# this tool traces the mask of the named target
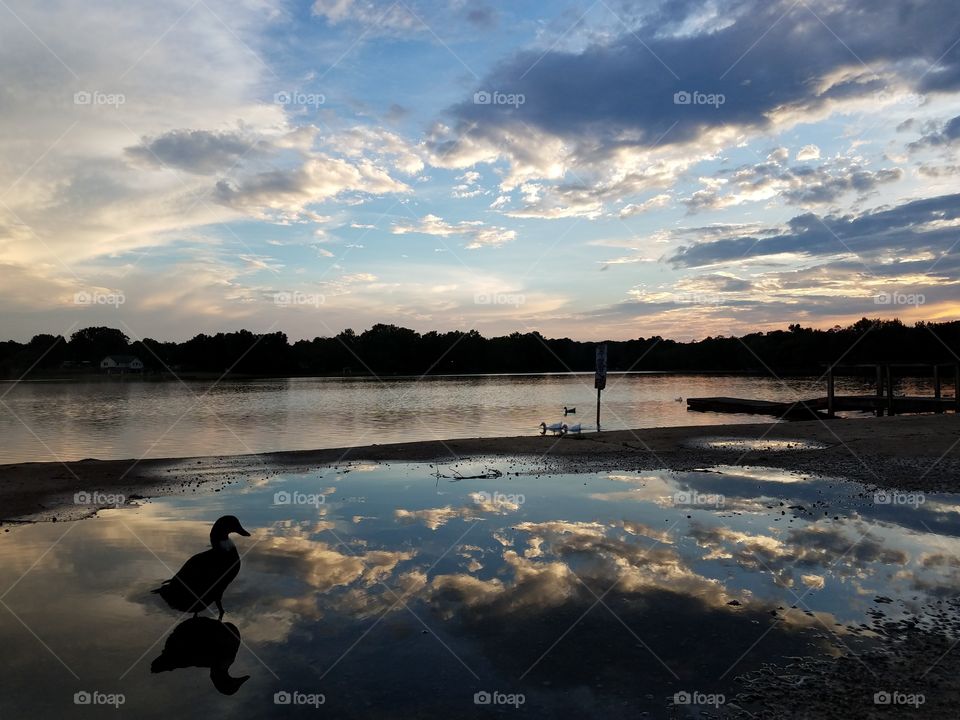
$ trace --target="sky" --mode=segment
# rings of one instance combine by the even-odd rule
[[[938,321],[960,319],[960,18],[953,0],[613,0],[488,2],[484,0],[167,0],[163,2],[1,0],[0,16],[0,337],[24,341],[38,333],[65,334],[92,325],[119,327],[132,338],[178,339],[241,328],[308,339],[385,322],[423,330],[477,329],[485,335],[533,331],[588,340],[660,336],[687,339],[785,327],[845,325],[864,316]]]

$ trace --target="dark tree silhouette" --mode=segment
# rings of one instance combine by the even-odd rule
[[[74,333],[69,342],[51,335],[37,335],[28,343],[0,342],[0,374],[17,377],[26,370],[52,372],[87,361],[95,367],[105,355],[119,353],[138,355],[149,373],[166,372],[275,376],[298,375],[400,375],[592,371],[595,343],[564,338],[549,339],[534,331],[484,339],[476,330],[421,333],[395,325],[378,324],[359,334],[349,328],[332,337],[319,337],[290,344],[285,333],[256,334],[248,330],[212,335],[200,334],[182,343],[146,339],[131,343],[120,330],[102,327],[87,328]],[[862,319],[847,327],[818,330],[791,323],[787,329],[752,333],[739,337],[716,336],[690,342],[679,342],[657,336],[608,343],[609,370],[644,370],[797,374],[820,373],[826,363],[956,363],[960,354],[960,321],[905,325],[899,320]]]

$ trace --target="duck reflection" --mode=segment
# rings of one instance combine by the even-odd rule
[[[151,591],[160,595],[172,609],[197,614],[214,602],[219,610],[219,620],[223,618],[222,596],[226,588],[240,572],[240,557],[236,547],[229,537],[232,532],[246,537],[250,535],[233,515],[219,517],[213,526],[210,535],[211,550],[191,556],[173,578],[163,582],[161,587]]]
[[[167,639],[162,654],[151,663],[151,673],[159,673],[180,668],[197,667],[210,669],[210,678],[215,688],[222,694],[233,695],[251,676],[233,677],[229,674],[229,668],[235,660],[241,641],[240,632],[234,624],[226,623],[207,617],[193,617],[179,624]]]

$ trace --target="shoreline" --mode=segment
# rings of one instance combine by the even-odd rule
[[[453,462],[482,459],[492,462],[508,459],[526,460],[538,472],[589,472],[610,469],[651,470],[689,470],[733,464],[773,467],[821,476],[833,476],[859,481],[868,486],[918,491],[960,492],[960,415],[942,414],[774,423],[701,425],[609,431],[557,438],[547,435],[417,441],[405,443],[240,455],[132,460],[86,460],[66,462],[34,462],[0,465],[0,523],[68,520],[92,515],[110,503],[76,504],[73,494],[83,492],[123,496],[126,503],[148,497],[226,486],[284,472],[302,472],[349,462]],[[807,447],[706,447],[699,444],[710,439],[758,440],[820,444],[815,450]]]

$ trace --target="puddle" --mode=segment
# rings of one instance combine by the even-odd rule
[[[738,438],[700,438],[686,443],[686,447],[698,449],[738,451],[743,452],[772,452],[794,450],[822,450],[831,446],[816,441],[804,440],[772,439]]]
[[[123,696],[122,714],[140,718],[219,716],[260,718],[281,715],[276,703],[291,700],[285,711],[318,717],[316,707],[334,717],[488,717],[495,713],[537,717],[611,717],[628,709],[631,716],[696,717],[712,697],[734,698],[739,677],[790,657],[824,658],[868,649],[880,641],[867,627],[877,616],[895,620],[960,591],[960,496],[874,496],[853,482],[818,479],[767,468],[717,468],[709,472],[610,472],[581,475],[531,475],[502,464],[434,468],[423,465],[364,465],[303,475],[285,475],[208,495],[159,499],[134,510],[105,511],[97,518],[73,523],[39,524],[0,533],[0,587],[6,591],[0,611],[0,667],[7,689],[0,700],[0,717],[100,717],[114,708],[74,703],[74,693],[89,692],[95,700]],[[149,592],[193,554],[205,549],[212,519],[227,513],[237,515],[252,537],[235,537],[244,565],[224,595],[225,623],[184,621]],[[157,662],[165,647],[179,646],[179,663],[207,666],[167,669],[169,659]],[[672,706],[676,693],[687,693],[702,705]],[[866,703],[877,689],[863,688]]]

